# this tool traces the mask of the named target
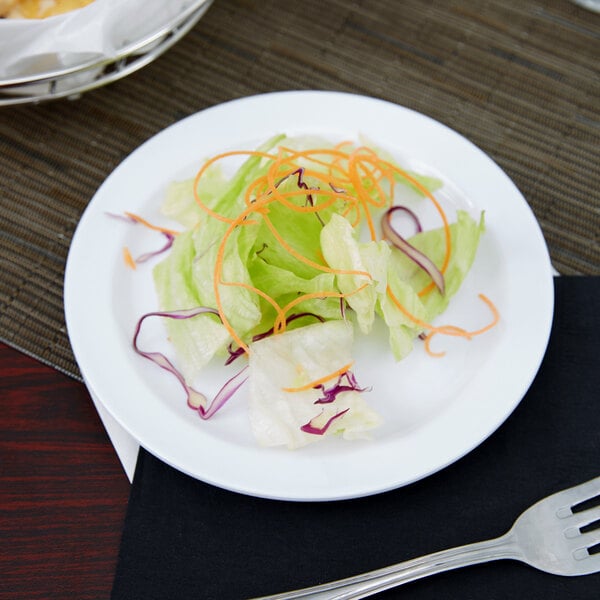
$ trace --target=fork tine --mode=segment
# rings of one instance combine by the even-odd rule
[[[590,524],[596,521],[600,521],[600,506],[596,506],[577,513],[576,512],[574,516],[577,520],[579,528]]]
[[[588,481],[558,493],[557,496],[561,496],[562,499],[571,506],[581,503],[598,495],[600,495],[600,475]]]
[[[582,575],[596,573],[600,573],[600,554],[588,555],[587,550],[583,549],[574,552],[573,556],[578,563],[577,575]]]
[[[591,568],[595,569],[595,570],[591,572],[600,572],[600,554],[596,554],[594,555],[590,555],[588,559],[590,563]]]
[[[585,548],[590,548],[600,543],[600,530],[597,529],[581,534],[581,543],[585,544]],[[594,554],[596,555],[591,556],[598,556],[598,554]]]

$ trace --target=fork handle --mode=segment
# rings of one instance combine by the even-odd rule
[[[520,559],[519,554],[511,532],[501,537],[441,551],[352,577],[308,588],[265,597],[261,600],[291,600],[297,598],[308,600],[357,600],[415,580],[446,571],[466,566],[502,559]]]

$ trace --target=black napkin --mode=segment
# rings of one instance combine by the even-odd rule
[[[437,474],[403,488],[367,498],[327,503],[294,503],[253,498],[218,489],[177,472],[142,449],[139,456],[128,508],[112,596],[113,600],[156,599],[242,599],[279,592],[341,578],[442,549],[504,534],[523,510],[546,495],[600,475],[600,278],[584,277],[555,278],[556,306],[550,345],[540,370],[524,400],[497,432],[467,456]],[[549,575],[515,561],[499,561],[434,576],[379,595],[383,598],[435,599],[600,599],[600,574],[572,578]]]

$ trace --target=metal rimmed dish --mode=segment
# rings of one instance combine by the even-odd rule
[[[197,0],[156,30],[140,39],[122,46],[114,55],[96,58],[71,66],[0,79],[0,106],[34,103],[67,97],[76,99],[81,94],[116,81],[144,67],[161,55],[191,30],[212,4],[212,0]]]

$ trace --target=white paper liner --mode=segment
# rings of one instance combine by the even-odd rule
[[[188,9],[199,8],[207,2],[196,0],[97,0],[78,10],[41,20],[23,19],[0,19],[0,86],[3,81],[45,73],[63,68],[77,66],[89,61],[115,58],[125,47],[149,37]]]

